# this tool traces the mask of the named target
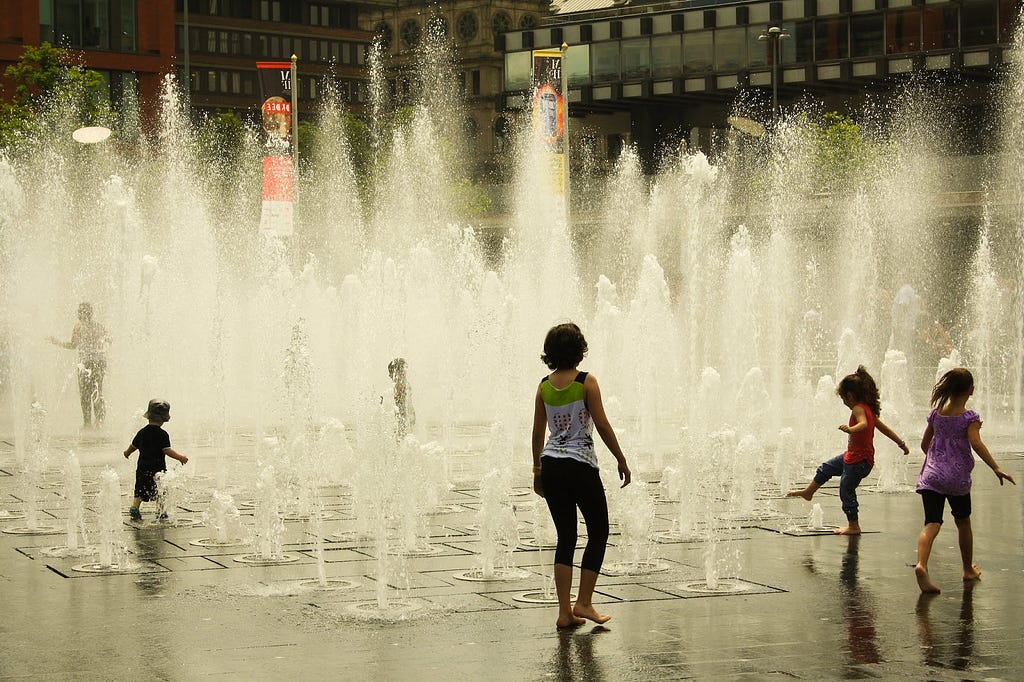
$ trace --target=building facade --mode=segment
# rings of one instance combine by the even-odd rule
[[[530,50],[568,44],[566,69],[573,126],[578,139],[584,139],[604,158],[614,158],[624,143],[634,142],[650,168],[666,138],[708,148],[716,130],[722,130],[741,89],[761,90],[765,102],[774,87],[783,106],[808,93],[831,109],[851,112],[867,95],[891,93],[898,80],[916,72],[928,72],[937,86],[947,88],[968,150],[984,151],[986,140],[983,130],[1000,64],[1012,56],[1010,48],[1020,6],[1013,0],[786,0],[770,2],[682,2],[630,5],[550,16],[538,28],[514,30],[504,34],[506,109],[524,110],[531,81]],[[778,44],[777,62],[772,50]]]
[[[325,78],[334,80],[346,105],[358,112],[366,98],[365,58],[373,34],[358,27],[358,5],[338,0],[189,0],[187,14],[183,0],[175,0],[175,48],[180,81],[188,81],[192,107],[207,112],[230,111],[245,115],[256,111],[258,92],[256,61],[289,61],[292,55],[297,56],[299,108],[300,116],[315,112],[322,97]]]
[[[128,88],[144,102],[155,102],[159,92],[163,75],[170,71],[174,62],[174,9],[172,0],[0,0],[0,76],[9,65],[19,62],[26,45],[39,45],[46,42],[72,50],[82,65],[102,73],[108,86],[111,99],[116,107]],[[3,82],[5,96],[10,97],[10,83]]]
[[[501,36],[512,30],[530,30],[539,26],[549,11],[548,0],[498,0],[484,3],[479,0],[449,0],[434,2],[400,0],[395,2],[363,7],[359,16],[360,27],[380,36],[386,49],[389,91],[394,101],[401,102],[415,94],[415,84],[407,80],[415,70],[412,66],[425,35],[429,31],[447,38],[453,45],[459,80],[458,86],[466,100],[465,118],[460,124],[475,153],[475,162],[482,171],[491,167],[495,158],[501,158],[507,147],[511,128],[510,121],[504,110],[504,55],[501,49]]]

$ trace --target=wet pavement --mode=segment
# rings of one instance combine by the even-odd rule
[[[144,522],[133,525],[123,512],[123,536],[137,568],[128,573],[84,573],[73,568],[97,558],[48,556],[46,548],[62,545],[69,505],[56,460],[38,485],[40,525],[55,526],[60,535],[0,534],[0,679],[229,679],[540,680],[805,679],[1024,680],[1024,556],[1021,487],[1001,488],[983,463],[975,470],[974,509],[975,556],[984,573],[981,582],[961,583],[955,530],[950,522],[938,537],[930,564],[942,595],[920,597],[912,571],[922,514],[918,496],[910,491],[874,492],[872,475],[861,487],[863,537],[845,538],[806,529],[809,505],[801,500],[763,499],[750,519],[732,519],[716,547],[739,565],[735,580],[721,579],[716,593],[707,586],[704,541],[674,541],[660,534],[647,575],[601,576],[595,602],[614,618],[606,625],[555,632],[555,607],[520,600],[541,593],[553,552],[521,546],[512,556],[523,577],[506,581],[465,581],[454,576],[478,568],[480,491],[468,467],[429,521],[431,556],[407,556],[403,590],[388,588],[384,613],[378,610],[376,542],[356,535],[350,491],[340,486],[319,488],[327,518],[321,528],[325,573],[343,589],[322,590],[297,582],[318,577],[316,534],[308,520],[285,520],[284,550],[295,559],[287,565],[259,566],[236,561],[253,550],[250,546],[206,547],[190,543],[212,535],[204,526],[174,526],[154,520],[154,504],[144,505]],[[81,459],[87,525],[95,538],[98,478],[105,466],[117,470],[126,496],[134,473],[113,441],[94,436],[84,442],[67,441]],[[8,442],[0,447],[0,531],[23,526],[27,492]],[[214,448],[195,445],[186,449],[196,467],[189,496],[178,508],[178,519],[203,519],[213,485]],[[994,452],[1005,470],[1024,480],[1024,459],[1009,442]],[[531,538],[531,494],[512,497],[524,542]],[[655,503],[655,533],[670,529],[678,504],[662,499]],[[825,487],[817,496],[829,524],[841,517],[835,487]],[[622,566],[619,527],[613,525],[606,565]],[[251,525],[253,510],[243,504],[252,491],[242,485],[236,493],[243,521]],[[252,469],[244,447],[224,458],[239,470]],[[906,463],[910,481],[919,458]]]

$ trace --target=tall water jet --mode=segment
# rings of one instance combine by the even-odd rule
[[[114,470],[107,468],[100,475],[101,488],[97,498],[97,514],[98,526],[97,537],[98,557],[96,562],[73,566],[73,570],[94,573],[134,571],[138,566],[132,561],[124,537],[120,483],[118,475]]]

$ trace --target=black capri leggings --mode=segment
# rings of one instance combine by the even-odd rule
[[[581,568],[599,572],[604,558],[609,531],[608,510],[604,489],[597,469],[576,459],[544,457],[542,461],[541,479],[545,498],[557,532],[557,545],[553,563],[572,566],[577,537],[577,506],[582,513],[587,530],[588,539],[581,563]]]

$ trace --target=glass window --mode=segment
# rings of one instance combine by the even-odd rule
[[[958,18],[956,5],[949,4],[936,7],[925,7],[923,11],[923,35],[922,46],[924,50],[945,49],[956,48],[957,26]]]
[[[207,92],[217,92],[217,75],[216,71],[208,70],[207,73]]]
[[[590,45],[588,44],[569,46],[566,55],[565,71],[568,79],[569,86],[576,86],[585,85],[590,83]]]
[[[886,18],[886,54],[896,54],[919,51],[921,47],[921,8],[894,10],[887,13]]]
[[[318,25],[320,21],[320,9],[318,5],[311,5],[309,9],[310,15],[310,24],[314,25]]]
[[[261,0],[260,7],[260,16],[261,20],[266,21],[270,20],[269,0]]]
[[[229,51],[229,44],[228,33],[225,31],[221,31],[219,34],[219,50],[221,54],[227,54]]]
[[[965,0],[961,7],[961,46],[965,47],[995,44],[997,40],[996,25],[996,5],[995,0]]]
[[[833,17],[815,20],[814,57],[815,61],[823,61],[848,58],[848,19],[844,17]]]
[[[459,38],[466,42],[473,40],[477,34],[479,26],[478,20],[476,14],[470,11],[466,11],[459,16],[456,23],[456,30]]]
[[[651,61],[650,50],[650,42],[648,38],[625,40],[621,42],[621,60],[622,78],[629,79],[646,78],[650,76]]]
[[[109,16],[109,0],[83,0],[81,4],[81,12],[83,41],[82,45],[87,48],[110,49],[109,30],[110,21]]]
[[[652,73],[654,77],[673,77],[681,74],[681,34],[670,34],[651,37]]]
[[[414,48],[418,45],[420,38],[420,27],[418,22],[414,19],[406,19],[401,25],[399,33],[402,41],[406,48]]]
[[[999,0],[999,42],[1005,44],[1014,42],[1014,32],[1016,28],[1018,13],[1017,9],[1019,6],[1015,0]]]
[[[495,35],[509,31],[512,26],[512,21],[508,14],[498,10],[492,17],[492,30]]]
[[[319,59],[318,45],[318,41],[314,40],[311,40],[310,43],[309,57],[311,60],[315,60]]]
[[[715,69],[722,71],[735,71],[744,67],[746,63],[746,38],[744,28],[724,29],[715,31]]]
[[[234,94],[241,94],[241,75],[237,72],[231,73],[231,92]]]
[[[242,85],[242,91],[244,95],[250,96],[254,94],[254,81],[252,75],[247,73],[248,74],[243,74]]]
[[[855,58],[883,55],[884,51],[884,16],[880,13],[875,14],[855,15],[850,18],[851,56]]]
[[[230,93],[230,74],[227,72],[221,71],[223,72],[219,72],[219,91],[223,93]]]
[[[352,53],[351,44],[347,43],[342,43],[341,48],[342,64],[352,64]]]
[[[281,40],[279,36],[271,36],[271,56],[276,58],[280,58],[282,53],[281,50]]]
[[[319,44],[319,52],[321,61],[329,61],[329,53],[330,45],[329,41],[321,40]]]
[[[531,52],[527,51],[523,52],[507,53],[505,56],[505,90],[521,90],[531,88],[532,72],[532,65]]]
[[[230,32],[230,53],[235,56],[240,55],[241,51],[241,35],[237,32]]]
[[[124,51],[134,51],[137,49],[136,40],[137,31],[136,26],[136,4],[135,0],[121,0],[120,19],[121,43],[121,49]]]
[[[207,35],[206,42],[206,52],[210,54],[215,54],[217,51],[217,32],[212,30],[205,31]]]
[[[769,40],[758,40],[759,37],[765,33],[765,26],[748,26],[746,30],[746,35],[748,66],[757,68],[768,66],[769,64],[768,54],[769,50]]]
[[[591,44],[592,74],[594,82],[601,82],[614,81],[620,79],[619,66],[619,41],[613,41]]]
[[[246,56],[251,56],[253,47],[252,34],[246,33],[242,35],[242,54]]]
[[[262,34],[258,36],[259,52],[257,57],[264,58],[270,55],[269,40],[267,35]]]
[[[714,32],[710,30],[683,34],[683,74],[697,74],[709,72],[713,69],[713,38]]]
[[[782,47],[783,64],[790,64],[794,63],[801,64],[812,62],[814,58],[814,41],[813,20],[804,20],[806,21],[786,22],[783,26],[784,30],[790,34],[790,38],[784,41]]]

